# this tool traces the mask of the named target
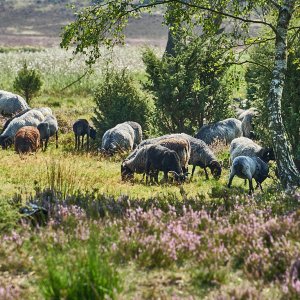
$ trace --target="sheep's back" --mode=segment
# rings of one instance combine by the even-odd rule
[[[40,135],[38,129],[34,127],[30,126],[25,126],[18,130],[15,136],[15,151],[18,153],[23,153],[36,152],[39,147],[40,139]]]
[[[18,112],[29,108],[29,107],[25,100],[20,96],[6,91],[0,90],[0,113],[3,115],[12,115],[18,113]]]

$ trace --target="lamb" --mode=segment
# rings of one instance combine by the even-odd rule
[[[233,140],[232,141],[230,147],[230,158],[232,162],[236,157],[241,156],[248,156],[252,157],[254,156],[258,157],[267,163],[271,160],[275,160],[275,158],[274,153],[272,148],[264,148],[259,145],[250,139],[245,137],[240,137]]]
[[[126,123],[121,123],[110,129],[105,132],[102,138],[102,145],[101,147],[103,151],[112,154],[116,153],[117,151],[121,151],[132,150],[134,145],[135,135],[134,129],[128,124]]]
[[[142,132],[142,128],[140,124],[136,122],[130,121],[125,122],[124,123],[129,125],[133,128],[134,132],[134,148],[141,143],[143,137]]]
[[[44,121],[40,123],[37,127],[38,131],[39,129],[40,136],[40,140],[42,148],[45,151],[47,148],[48,142],[50,137],[54,135],[56,136],[56,148],[58,148],[58,124],[57,119],[53,116],[52,115],[48,115],[44,120]],[[45,139],[45,147],[43,147],[43,142]]]
[[[191,146],[191,152],[189,162],[190,165],[193,165],[192,174],[192,178],[196,167],[197,166],[204,168],[206,179],[210,179],[207,172],[207,166],[210,170],[215,179],[218,179],[221,175],[222,170],[221,166],[216,157],[212,151],[206,143],[202,141],[184,133],[179,134],[172,134],[166,135],[156,138],[145,140],[140,144],[134,152],[129,155],[128,159],[129,159],[135,156],[137,150],[141,147],[145,145],[154,144],[167,139],[173,138],[178,139],[178,138],[182,139],[183,138],[189,142]]]
[[[185,174],[188,170],[188,164],[190,159],[191,147],[191,146],[188,140],[184,138],[171,138],[167,139],[164,139],[156,143],[158,144],[176,152],[180,160],[180,163],[183,171]]]
[[[5,116],[11,116],[19,112],[29,108],[28,104],[26,102],[21,96],[2,90],[0,90],[0,114],[4,115]]]
[[[243,132],[242,131],[242,123],[240,120],[233,118],[229,118],[222,121],[217,122],[202,126],[202,127],[195,136],[197,139],[201,139],[202,140],[207,144],[209,145],[218,140],[223,141],[227,144],[229,143],[235,138],[242,136]]]
[[[84,137],[86,134],[87,138],[87,152],[89,149],[89,138],[95,139],[96,137],[96,130],[92,127],[91,127],[86,119],[78,119],[73,125],[73,130],[75,137],[75,150],[79,150],[80,146],[80,137],[82,137],[82,141],[81,146],[83,149]]]
[[[228,188],[230,188],[233,179],[236,174],[239,178],[248,179],[249,183],[249,194],[255,191],[254,190],[252,182],[253,177],[262,191],[261,183],[268,177],[269,173],[269,168],[267,164],[258,157],[238,156],[233,160],[230,174],[228,184]]]
[[[163,170],[164,174],[164,179],[166,183],[168,180],[168,173],[174,173],[176,181],[180,182],[185,180],[185,176],[182,171],[179,158],[176,152],[160,145],[152,145],[147,149],[146,170],[146,185],[148,182],[148,176],[150,175],[150,171],[156,171],[155,180],[158,184],[158,172]]]
[[[2,147],[4,149],[13,142],[16,132],[21,128],[25,126],[32,126],[37,127],[40,122],[43,121],[44,117],[42,113],[41,112],[34,109],[31,109],[31,110],[20,116],[12,120],[10,123],[0,136],[0,143]]]
[[[32,152],[36,152],[39,147],[40,143],[40,136],[39,132],[36,127],[30,126],[24,126],[18,130],[15,136],[15,151],[20,154],[22,154]]]

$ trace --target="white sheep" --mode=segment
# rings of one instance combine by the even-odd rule
[[[241,156],[249,156],[251,157],[256,156],[263,160],[263,161],[268,162],[275,159],[274,153],[272,148],[264,148],[259,145],[250,139],[245,137],[240,137],[233,140],[232,141],[230,147],[230,158],[232,162],[236,157]]]
[[[5,116],[11,116],[19,112],[29,108],[28,104],[26,102],[21,96],[2,90],[0,90],[0,114],[4,115]]]
[[[112,154],[118,152],[116,151],[121,151],[132,150],[134,145],[135,135],[134,129],[128,124],[126,123],[121,123],[110,129],[105,132],[102,138],[102,150],[108,153]]]

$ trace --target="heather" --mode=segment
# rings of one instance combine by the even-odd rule
[[[278,299],[296,299],[299,294],[299,282],[297,265],[299,265],[299,233],[300,221],[299,206],[300,194],[296,192],[289,195],[269,188],[265,193],[253,196],[214,193],[210,200],[185,196],[175,202],[173,195],[164,196],[164,205],[159,198],[140,199],[123,196],[115,197],[94,192],[82,194],[75,192],[62,198],[61,194],[49,189],[39,191],[26,200],[39,205],[48,203],[48,214],[42,223],[37,224],[34,218],[21,217],[15,227],[1,236],[1,256],[6,258],[1,264],[1,271],[24,276],[28,273],[35,274],[28,280],[35,283],[34,295],[52,299],[72,299],[80,297],[91,299],[117,298],[120,294],[124,299],[139,295],[142,290],[152,291],[156,297],[162,296],[163,290],[155,289],[154,282],[150,282],[148,288],[138,287],[140,279],[125,275],[136,267],[141,272],[179,273],[180,280],[184,282],[182,289],[166,275],[172,289],[167,298],[177,299],[181,294],[212,299],[248,299],[248,294],[254,299],[267,299],[273,295]],[[8,279],[1,283],[1,292],[8,300],[25,296],[26,287],[17,285],[13,288]]]

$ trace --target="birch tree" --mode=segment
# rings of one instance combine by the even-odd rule
[[[147,1],[139,0],[109,0],[97,3],[75,12],[76,20],[64,28],[61,46],[65,48],[74,46],[74,54],[83,53],[87,55],[87,64],[93,64],[101,55],[100,46],[112,47],[116,44],[123,43],[125,38],[123,32],[130,17],[139,17],[141,13],[159,7],[163,12],[166,26],[172,24],[172,30],[175,32],[180,29],[182,33],[186,33],[200,26],[201,30],[213,35],[219,33],[221,24],[225,26],[226,34],[230,33],[232,38],[236,41],[235,47],[243,46],[247,49],[253,45],[274,39],[275,48],[273,68],[268,99],[268,108],[269,128],[271,132],[274,150],[276,158],[280,180],[283,186],[288,189],[300,185],[300,177],[292,158],[290,145],[283,124],[281,110],[281,101],[287,67],[288,43],[288,36],[299,34],[300,30],[299,20],[300,0],[254,0],[250,1],[230,0],[151,0]],[[249,34],[252,25],[270,28],[272,33],[269,37],[261,35],[254,38]],[[237,61],[237,63],[245,63],[248,61]]]

